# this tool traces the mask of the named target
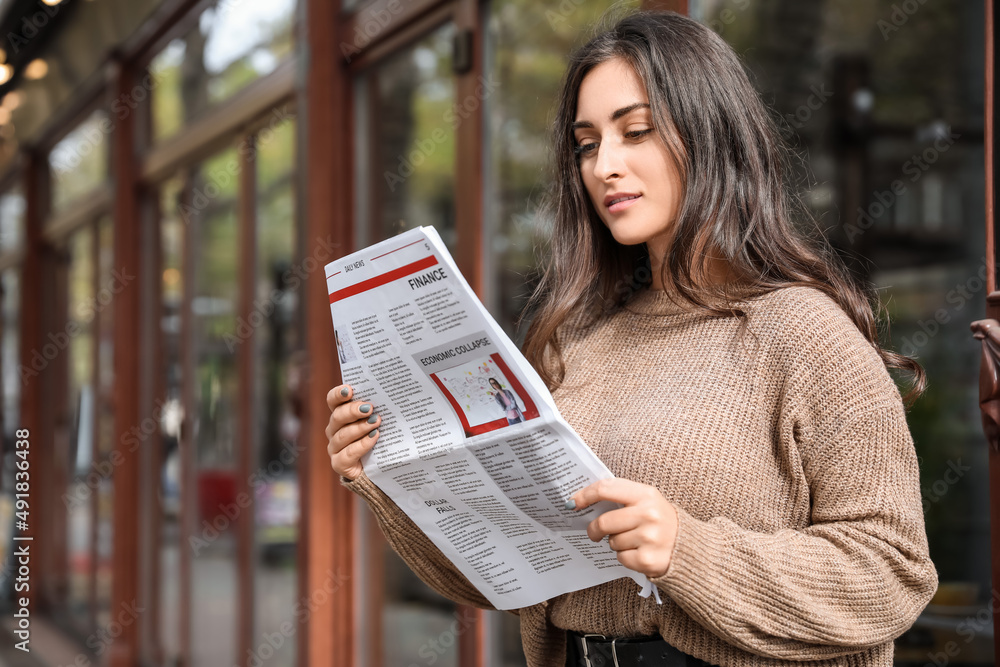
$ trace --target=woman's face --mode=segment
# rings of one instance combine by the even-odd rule
[[[495,389],[500,390],[500,386],[497,380],[493,379],[495,380],[490,380],[490,383]]]
[[[668,247],[670,234],[676,218],[682,193],[681,179],[654,125],[647,94],[640,78],[624,60],[617,58],[594,67],[581,82],[577,103],[577,115],[573,125],[582,179],[595,209],[616,240],[624,245],[646,244],[652,257],[662,259]]]

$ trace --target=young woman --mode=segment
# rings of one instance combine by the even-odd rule
[[[489,383],[496,391],[493,395],[496,402],[504,412],[509,426],[510,425],[523,422],[523,415],[518,405],[516,396],[512,390],[506,389],[502,389],[498,381],[494,378],[490,378]]]
[[[649,576],[662,593],[663,603],[637,596],[635,583],[624,578],[519,610],[525,654],[532,667],[571,664],[760,666],[802,664],[860,666],[893,664],[893,639],[909,628],[937,588],[937,572],[929,558],[920,497],[918,465],[900,394],[887,367],[912,374],[911,398],[922,392],[925,376],[916,362],[881,347],[869,295],[854,284],[828,247],[796,230],[803,216],[786,190],[783,149],[775,126],[731,48],[708,28],[674,13],[636,13],[593,39],[572,58],[559,102],[554,135],[557,170],[551,259],[537,294],[524,352],[549,384],[562,414],[616,476],[580,490],[567,504],[581,509],[603,499],[623,506],[596,519],[587,530],[594,541],[606,538],[623,565]],[[388,539],[426,583],[457,602],[488,607],[486,601],[364,475],[360,458],[378,439],[379,418],[345,386],[331,390],[328,435],[332,467],[373,508]]]

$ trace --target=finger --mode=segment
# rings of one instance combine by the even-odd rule
[[[381,423],[381,415],[373,414],[366,419],[357,421],[340,427],[329,437],[328,452],[331,456],[347,447],[352,443],[368,435],[379,427]]]
[[[609,535],[609,545],[613,551],[622,551],[636,549],[648,543],[647,536],[640,530],[635,529],[615,534]]]
[[[346,384],[335,387],[328,392],[327,398],[327,402],[331,412],[340,405],[351,400],[353,393],[353,388]]]
[[[572,509],[583,509],[603,500],[617,503],[628,506],[639,502],[650,497],[650,491],[656,491],[653,487],[621,478],[606,478],[598,481],[582,489],[572,496],[567,504],[569,508],[571,503],[575,503]]]
[[[642,516],[632,508],[627,507],[606,512],[589,523],[587,529],[589,538],[596,542],[609,535],[615,535],[629,531],[633,531],[642,524]]]
[[[375,410],[374,406],[371,402],[363,401],[355,401],[342,404],[335,408],[332,414],[333,421],[340,426],[361,420],[366,420],[371,417]]]
[[[331,456],[331,465],[335,472],[349,479],[354,479],[364,470],[360,459],[377,443],[379,434],[378,430],[373,430],[367,435],[349,444],[340,451]]]

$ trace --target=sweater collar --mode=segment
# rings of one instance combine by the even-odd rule
[[[695,308],[676,295],[672,295],[664,291],[650,288],[640,290],[625,306],[626,309],[639,313],[655,315],[670,315],[690,312]]]

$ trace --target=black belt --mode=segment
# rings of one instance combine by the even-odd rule
[[[634,665],[645,667],[708,667],[709,663],[685,654],[658,636],[637,638],[624,638],[618,639],[592,634],[583,635],[570,631],[567,635],[567,667],[630,667]]]

